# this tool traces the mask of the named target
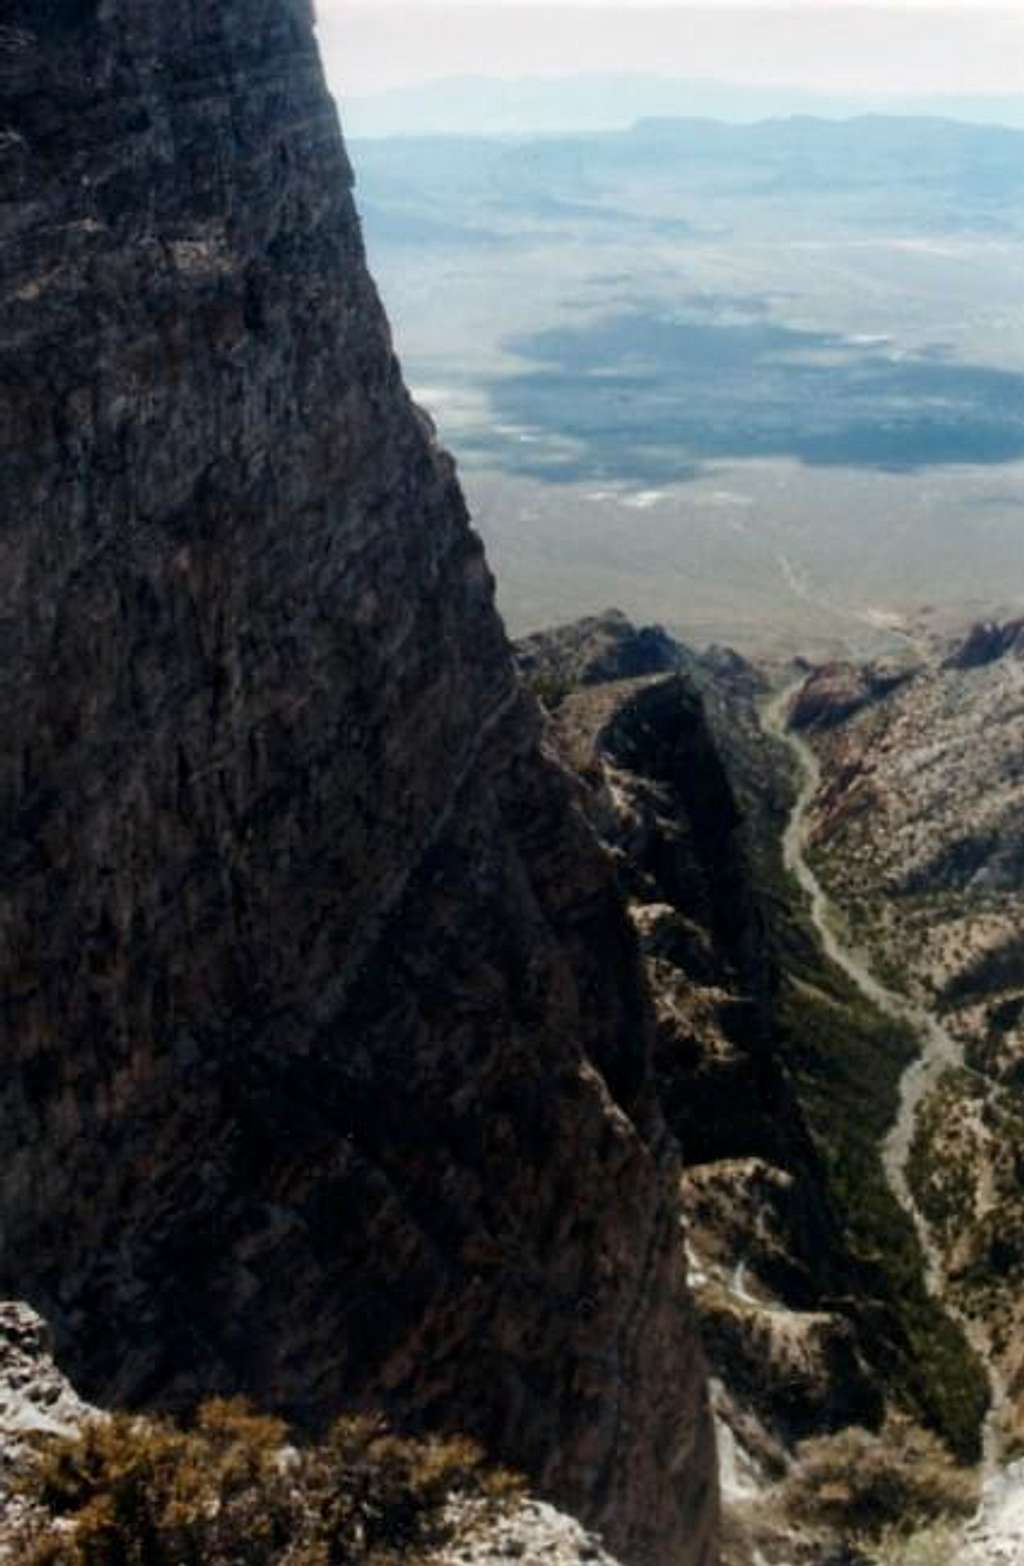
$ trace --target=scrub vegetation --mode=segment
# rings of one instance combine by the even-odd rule
[[[123,1413],[89,1423],[79,1434],[45,1441],[22,1487],[28,1505],[12,1561],[18,1566],[220,1566],[243,1562],[252,1566],[410,1566],[520,1494],[519,1481],[505,1471],[485,1469],[480,1448],[461,1438],[414,1440],[395,1434],[378,1417],[352,1416],[338,1420],[321,1443],[294,1445],[284,1421],[258,1413],[245,1402],[214,1399],[203,1404],[189,1427]],[[475,1504],[452,1506],[453,1495]]]
[[[790,1071],[823,1167],[829,1198],[845,1237],[849,1264],[847,1311],[858,1321],[865,1347],[898,1401],[935,1431],[961,1462],[976,1461],[980,1453],[980,1429],[988,1398],[986,1375],[959,1328],[926,1291],[922,1256],[913,1226],[888,1187],[880,1149],[896,1114],[900,1076],[918,1049],[913,1033],[876,1009],[846,976],[823,956],[796,885],[781,867],[781,855],[759,855],[776,961],[781,975],[777,1000],[779,1045]]]

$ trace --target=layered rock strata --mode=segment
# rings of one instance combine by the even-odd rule
[[[42,1309],[82,1393],[99,1402],[183,1406],[202,1393],[240,1390],[313,1425],[347,1403],[383,1405],[400,1421],[468,1428],[636,1561],[709,1562],[715,1495],[702,1366],[682,1275],[674,1163],[650,1083],[648,1002],[614,882],[559,769],[541,753],[535,707],[515,683],[482,556],[446,459],[407,397],[364,260],[335,113],[322,81],[307,0],[12,0],[0,29],[0,497],[0,703],[6,735],[0,762],[0,961],[3,1013],[0,1287]]]

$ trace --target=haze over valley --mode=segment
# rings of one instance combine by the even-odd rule
[[[751,124],[652,118],[624,131],[537,137],[382,137],[352,144],[365,236],[408,381],[454,452],[499,585],[499,602],[514,634],[613,602],[640,619],[660,619],[692,641],[726,640],[746,651],[870,652],[890,642],[890,625],[1011,612],[1019,602],[1024,551],[1024,310],[1019,287],[1024,239],[1024,131],[948,120],[873,115],[835,122],[802,115]]]

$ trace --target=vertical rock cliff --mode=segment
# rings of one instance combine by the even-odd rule
[[[62,1362],[92,1400],[178,1406],[209,1390],[243,1390],[312,1424],[346,1402],[382,1405],[402,1420],[472,1429],[636,1561],[708,1562],[715,1493],[700,1358],[681,1271],[673,1160],[649,1080],[649,1016],[632,940],[607,867],[539,741],[535,709],[515,684],[484,561],[447,461],[406,395],[362,252],[336,116],[321,79],[308,0],[8,0],[0,27],[0,998],[2,1010],[0,1293],[28,1298],[54,1325]]]

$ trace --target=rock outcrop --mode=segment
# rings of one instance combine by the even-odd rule
[[[11,0],[0,28],[0,349],[0,641],[3,1074],[0,1287],[42,1309],[82,1394],[100,1403],[179,1407],[210,1391],[240,1391],[313,1425],[344,1404],[379,1404],[401,1422],[466,1428],[605,1535],[628,1561],[709,1562],[716,1493],[702,1363],[682,1274],[674,1157],[651,1086],[649,1012],[633,941],[613,879],[559,768],[542,755],[536,706],[520,691],[451,467],[407,397],[364,259],[336,117],[319,69],[308,0]]]
[[[791,726],[798,730],[831,728],[893,691],[912,677],[915,665],[906,661],[887,659],[868,664],[830,663],[812,671],[794,699],[790,720]]]
[[[528,1499],[478,1533],[435,1555],[430,1566],[522,1566],[526,1563],[543,1562],[543,1566],[620,1566],[602,1547],[600,1539],[584,1530],[575,1520],[546,1503]]]
[[[976,622],[948,656],[943,667],[954,669],[968,670],[982,667],[1012,653],[1019,658],[1024,654],[1024,619],[1014,619],[1001,623],[992,621]]]
[[[521,638],[516,645],[517,662],[525,678],[543,690],[564,691],[579,685],[588,685],[673,671],[677,666],[681,650],[661,626],[635,627],[620,610],[612,609]]]
[[[54,1362],[50,1330],[40,1316],[22,1301],[0,1300],[0,1561],[19,1558],[18,1541],[24,1538],[25,1525],[36,1519],[37,1510],[24,1491],[24,1481],[40,1441],[72,1435],[99,1412],[83,1402]]]
[[[0,1505],[7,1501],[8,1482],[28,1456],[34,1438],[70,1435],[97,1412],[83,1402],[53,1361],[51,1338],[46,1323],[22,1301],[0,1301]]]

